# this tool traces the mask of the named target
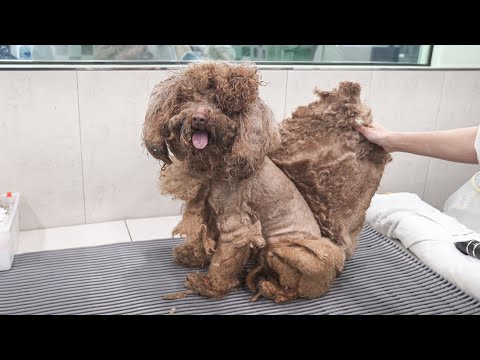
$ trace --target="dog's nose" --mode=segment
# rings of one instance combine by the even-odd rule
[[[193,122],[193,124],[200,126],[200,125],[204,125],[207,121],[207,115],[202,111],[198,111],[194,113],[192,118]]]

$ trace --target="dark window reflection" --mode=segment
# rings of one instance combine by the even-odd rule
[[[181,61],[216,60],[241,61],[245,60],[266,62],[313,63],[340,63],[354,63],[367,64],[372,63],[427,64],[431,45],[0,45],[0,60],[6,60],[76,62],[87,61],[117,62],[128,61],[151,62],[174,62]]]

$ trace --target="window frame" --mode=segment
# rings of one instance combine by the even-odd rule
[[[21,68],[32,68],[45,66],[49,68],[57,66],[59,68],[75,66],[75,68],[90,67],[92,66],[97,67],[121,66],[136,67],[134,66],[145,67],[167,67],[186,66],[196,61],[183,60],[151,60],[147,61],[143,60],[65,60],[57,61],[49,60],[45,61],[41,60],[0,60],[0,69],[16,67]],[[321,62],[307,61],[250,61],[260,66],[293,67],[297,66],[326,67],[357,67],[357,66],[374,68],[379,67],[419,67],[424,68],[431,67],[434,45],[428,45],[428,56],[425,64],[419,64],[395,62],[389,62],[333,61],[325,61]],[[243,61],[232,60],[229,62],[240,63]],[[198,61],[208,61],[208,59],[203,59]]]

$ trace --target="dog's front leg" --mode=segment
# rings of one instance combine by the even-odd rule
[[[187,202],[182,220],[174,229],[172,235],[180,235],[185,237],[185,241],[174,248],[173,255],[175,262],[186,267],[197,267],[201,268],[206,267],[210,263],[211,257],[215,249],[215,241],[210,237],[210,233],[207,227],[204,211],[205,204],[204,200],[200,198],[196,198]]]
[[[253,248],[261,248],[266,244],[261,232],[261,226],[259,220],[253,223],[247,214],[225,214],[218,217],[218,226],[220,233],[219,242],[207,273],[194,273],[187,276],[186,287],[201,295],[209,297],[219,297],[225,295],[233,288],[240,284],[239,276],[244,268],[249,258]]]

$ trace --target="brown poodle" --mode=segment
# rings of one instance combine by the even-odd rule
[[[369,122],[370,112],[359,101],[360,86],[343,82],[337,92],[318,92],[321,99],[315,103],[297,110],[292,118],[284,121],[279,133],[270,110],[258,96],[259,76],[254,65],[206,62],[192,65],[157,85],[151,97],[143,130],[144,142],[150,154],[164,163],[161,179],[162,191],[184,201],[183,218],[173,232],[185,236],[185,242],[174,249],[174,258],[177,263],[189,267],[209,267],[208,273],[190,273],[185,285],[193,292],[209,297],[219,297],[245,282],[257,298],[262,295],[279,303],[299,298],[316,298],[325,293],[343,269],[345,259],[352,256],[356,237],[363,223],[366,209],[381,177],[388,155],[380,148],[366,141],[351,125],[357,118]],[[246,273],[246,264],[251,259],[254,266]]]

